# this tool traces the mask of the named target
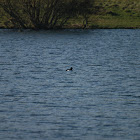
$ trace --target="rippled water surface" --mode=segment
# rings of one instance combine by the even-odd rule
[[[51,31],[27,31],[19,32],[12,30],[0,30],[0,139],[3,140],[85,140],[140,140],[140,30],[73,30]],[[73,67],[73,71],[66,71],[66,69],[72,67]]]

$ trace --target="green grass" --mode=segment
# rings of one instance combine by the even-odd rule
[[[91,22],[90,27],[91,28],[111,28],[109,29],[114,28],[135,28],[133,29],[137,28],[140,28],[140,19],[126,18],[127,19],[120,18],[116,18],[100,17],[94,17],[94,20]],[[96,19],[98,20],[95,20]]]
[[[138,0],[96,0],[96,8],[97,6],[99,10],[95,14],[90,17],[90,23],[89,27],[92,28],[140,28],[140,1]]]
[[[140,28],[140,0],[96,0],[95,5],[96,12],[90,17],[89,22],[89,28]],[[71,21],[69,25],[73,27],[82,27],[82,22],[81,18],[80,20],[73,19],[75,20]]]
[[[90,28],[140,28],[140,1],[138,0],[98,0],[95,5],[101,7],[98,12],[94,15],[91,16],[90,21]]]

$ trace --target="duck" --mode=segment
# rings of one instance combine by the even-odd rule
[[[66,70],[67,71],[72,71],[73,70],[72,66],[71,68]]]

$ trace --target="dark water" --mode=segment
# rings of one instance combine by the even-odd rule
[[[29,31],[19,32],[11,30],[0,30],[0,139],[3,140],[85,140],[140,140],[140,30],[74,30],[52,31]],[[73,66],[73,71],[66,72],[65,70]]]

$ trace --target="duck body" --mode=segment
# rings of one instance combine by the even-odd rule
[[[67,71],[72,71],[73,70],[72,66],[71,68],[66,70]]]

